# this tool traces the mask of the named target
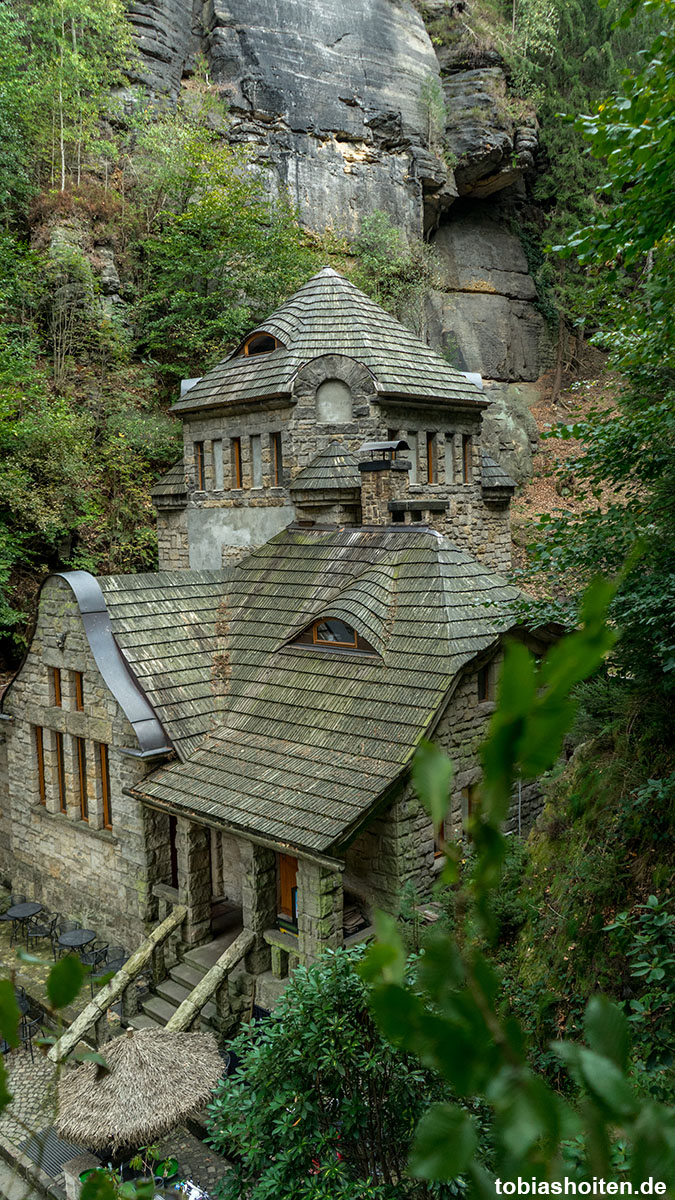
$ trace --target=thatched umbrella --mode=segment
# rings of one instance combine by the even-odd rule
[[[105,1149],[117,1154],[120,1150],[144,1145],[169,1131],[201,1108],[209,1099],[215,1085],[226,1069],[211,1033],[172,1032],[158,1029],[129,1031],[104,1045],[100,1052],[108,1067],[108,1072],[92,1061],[83,1064],[75,1070],[65,1072],[59,1087],[59,1113],[56,1123],[57,1132],[65,1139],[95,1149]]]

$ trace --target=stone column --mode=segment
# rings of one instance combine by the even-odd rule
[[[306,860],[300,860],[298,866],[298,945],[300,961],[307,966],[326,949],[340,947],[343,943],[343,890],[341,873]]]
[[[249,930],[255,935],[255,942],[252,949],[246,957],[246,968],[254,975],[270,969],[270,949],[262,936],[265,930],[274,926],[277,906],[276,887],[276,856],[273,851],[250,843],[242,843],[242,864],[244,871],[242,886],[242,917],[244,929]]]
[[[211,908],[210,829],[178,817],[176,838],[178,866],[179,902],[187,907],[188,913],[184,926],[184,942],[191,947],[209,941],[211,934],[210,928]]]

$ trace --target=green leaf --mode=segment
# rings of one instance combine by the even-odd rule
[[[4,1060],[0,1058],[0,1114],[9,1105],[13,1098],[8,1088],[8,1079],[6,1070]]]
[[[109,1171],[103,1168],[93,1170],[83,1182],[80,1194],[80,1200],[117,1200],[117,1188]]]
[[[71,1056],[80,1062],[94,1062],[101,1070],[96,1074],[106,1073],[110,1072],[109,1064],[103,1056],[97,1052],[93,1051],[79,1052]]]
[[[47,979],[47,993],[52,1007],[56,1009],[62,1008],[73,1002],[80,990],[84,977],[84,969],[79,960],[73,955],[67,955],[59,960],[52,968]]]
[[[621,1069],[626,1070],[631,1040],[628,1021],[618,1006],[603,996],[593,996],[587,1005],[584,1020],[584,1033],[591,1050],[611,1060]]]
[[[419,745],[412,762],[412,779],[413,785],[423,805],[431,817],[435,833],[440,830],[449,808],[453,768],[451,761],[444,752],[430,742],[423,740]]]
[[[19,1043],[18,1031],[21,1015],[17,1002],[12,982],[8,979],[2,979],[0,983],[0,1036],[13,1048],[17,1047]]]
[[[411,1172],[415,1177],[433,1180],[445,1180],[454,1179],[466,1169],[476,1149],[478,1140],[474,1123],[465,1111],[449,1103],[438,1103],[431,1106],[423,1116],[417,1128],[415,1141],[409,1164]]]

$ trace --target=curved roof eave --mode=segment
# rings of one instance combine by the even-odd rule
[[[104,596],[97,579],[84,569],[68,572],[55,572],[45,579],[62,578],[71,589],[79,609],[88,643],[101,676],[134,730],[141,751],[129,752],[145,759],[170,753],[173,748],[157,716],[133,674],[114,637]]]

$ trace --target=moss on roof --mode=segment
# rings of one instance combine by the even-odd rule
[[[290,527],[231,570],[225,600],[229,638],[220,648],[228,684],[217,726],[187,761],[158,769],[134,790],[139,797],[244,833],[254,832],[279,844],[320,852],[335,852],[351,836],[384,793],[404,771],[419,740],[435,718],[457,673],[476,655],[490,646],[510,623],[509,610],[517,592],[506,581],[432,531],[379,529],[303,530]],[[292,645],[293,638],[315,619],[330,615],[344,619],[378,650],[378,656]]]
[[[336,353],[350,357],[370,368],[379,394],[383,396],[401,396],[421,401],[433,400],[478,410],[487,406],[480,390],[455,368],[341,275],[328,266],[313,277],[254,331],[270,333],[282,342],[282,348],[262,355],[238,356],[236,352],[204,375],[172,409],[178,415],[205,408],[292,395],[293,381],[300,366],[321,355]]]

